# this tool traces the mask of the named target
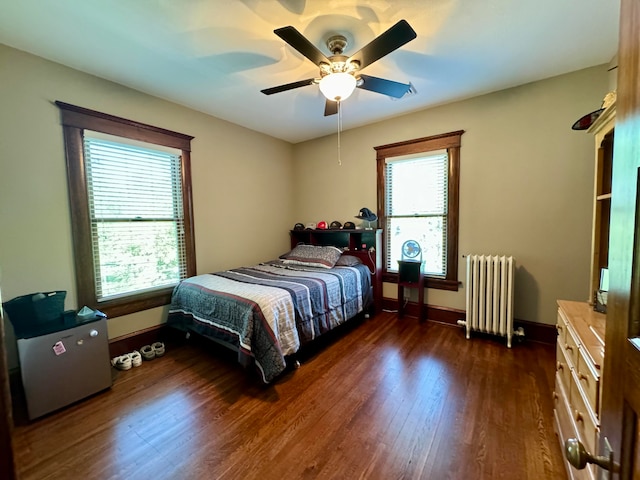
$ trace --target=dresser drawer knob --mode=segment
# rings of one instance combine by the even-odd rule
[[[559,361],[558,360],[556,367],[557,370],[563,370],[564,368],[564,364]]]
[[[583,422],[584,421],[583,414],[580,412],[576,410],[574,412],[575,421],[579,422]]]
[[[573,346],[569,345],[570,344],[565,344],[565,350],[572,351],[573,351]]]
[[[579,380],[584,381],[587,383],[588,383],[588,376],[580,372],[578,372],[578,376]]]

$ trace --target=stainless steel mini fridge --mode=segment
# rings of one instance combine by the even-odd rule
[[[21,338],[17,340],[22,380],[25,394],[29,419],[33,419],[68,405],[110,387],[112,383],[111,368],[109,355],[106,317],[81,323],[59,331],[29,338]]]

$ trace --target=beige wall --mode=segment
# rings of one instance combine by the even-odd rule
[[[342,167],[337,164],[336,135],[295,145],[296,220],[304,223],[322,220],[348,221],[363,207],[376,208],[376,167],[374,146],[463,129],[461,157],[460,231],[459,254],[473,253],[510,254],[515,256],[517,264],[515,303],[515,316],[519,319],[550,324],[555,322],[556,298],[587,301],[590,259],[594,153],[594,139],[589,133],[572,131],[570,127],[579,117],[599,107],[610,86],[606,66],[600,66],[400,117],[387,121],[343,132],[341,139],[342,151]],[[428,289],[426,303],[465,310],[464,284],[458,293]],[[395,298],[395,285],[385,284],[385,297]],[[464,280],[465,264],[460,257],[459,279]],[[343,115],[348,118],[348,105],[345,101]]]
[[[52,290],[67,290],[66,309],[76,308],[76,294],[63,139],[58,109],[52,102],[58,100],[194,136],[192,152],[193,193],[198,273],[253,263],[275,257],[285,251],[289,244],[287,232],[293,222],[293,158],[290,144],[171,103],[4,46],[0,45],[0,200],[0,263],[3,297],[5,301],[22,294]],[[166,308],[158,308],[109,320],[109,337],[113,338],[165,322]],[[16,360],[12,329],[8,325],[10,362],[14,367]]]
[[[555,298],[586,300],[589,269],[593,159],[593,139],[586,132],[574,132],[569,127],[580,116],[598,107],[609,86],[606,66],[598,67],[431,109],[342,133],[342,166],[338,165],[335,135],[291,146],[287,143],[177,105],[0,45],[0,105],[0,267],[4,300],[33,291],[68,290],[66,308],[76,308],[75,283],[63,143],[58,108],[51,102],[59,100],[194,136],[192,162],[197,261],[199,273],[253,263],[278,255],[288,247],[287,231],[295,222],[348,221],[364,206],[376,209],[376,175],[374,146],[461,129],[466,131],[462,138],[460,234],[460,253],[508,253],[517,257],[516,318],[550,324],[555,322]],[[111,339],[164,322],[166,307],[108,320]],[[464,309],[464,287],[458,293],[428,290],[426,300],[429,304]],[[15,367],[15,343],[9,338],[10,359]],[[385,284],[385,296],[394,297],[395,288]],[[464,265],[461,258],[458,278],[464,278]]]

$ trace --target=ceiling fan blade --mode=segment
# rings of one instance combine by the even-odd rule
[[[329,100],[327,99],[325,103],[325,107],[324,116],[328,116],[333,115],[338,113],[338,102]]]
[[[405,84],[380,78],[362,74],[358,76],[363,80],[362,85],[358,85],[358,88],[371,91],[396,98],[401,98],[410,90],[411,86],[410,84]]]
[[[417,37],[416,33],[406,20],[401,20],[377,37],[348,59],[350,61],[357,60],[360,64],[360,70],[386,55],[390,53]]]
[[[292,26],[287,26],[274,30],[274,33],[296,50],[317,65],[324,63],[330,64],[331,63],[327,57],[323,53]]]
[[[315,78],[311,78],[309,79],[303,80],[291,83],[269,88],[261,90],[261,92],[267,95],[278,93],[289,90],[305,86],[315,84]]]

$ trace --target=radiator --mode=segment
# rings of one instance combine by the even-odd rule
[[[513,334],[524,335],[522,328],[514,333],[513,324],[513,309],[515,260],[512,256],[482,255],[467,255],[466,294],[466,320],[460,320],[459,324],[466,326],[466,338],[469,339],[472,331],[480,332],[507,337],[507,346],[511,348]]]

